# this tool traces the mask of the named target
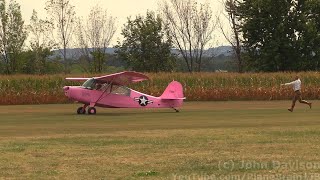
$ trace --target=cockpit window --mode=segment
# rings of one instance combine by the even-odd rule
[[[87,89],[94,89],[95,87],[95,85],[96,83],[94,78],[90,78],[92,79],[88,79],[88,80],[84,82],[82,86]]]
[[[109,83],[101,83],[97,82],[94,78],[90,78],[92,79],[89,79],[83,83],[82,87],[88,89],[92,90],[96,90],[105,92],[114,94],[126,96],[130,96],[131,90],[128,88],[124,86],[108,84]]]
[[[128,88],[124,86],[114,85],[113,84],[111,93],[114,94],[126,96],[130,96],[131,90]]]

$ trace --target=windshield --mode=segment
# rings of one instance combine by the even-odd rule
[[[88,79],[88,80],[84,82],[82,86],[85,88],[90,89],[94,89],[96,83],[94,78],[90,78],[92,79]]]

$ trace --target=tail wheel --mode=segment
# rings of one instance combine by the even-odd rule
[[[77,110],[77,114],[85,114],[86,112],[85,108],[83,107],[79,107]]]
[[[179,110],[173,107],[171,108],[175,110],[175,112],[181,112]]]
[[[96,108],[92,107],[88,108],[88,114],[94,115],[95,113],[96,115]]]

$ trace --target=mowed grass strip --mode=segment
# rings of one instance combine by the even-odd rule
[[[249,173],[265,175],[278,174],[288,175],[319,172],[320,166],[320,132],[319,127],[320,121],[318,117],[320,110],[316,105],[320,101],[314,101],[314,108],[310,110],[305,106],[298,104],[295,112],[291,113],[285,109],[290,105],[290,101],[246,102],[229,102],[187,102],[179,114],[170,109],[104,109],[98,108],[97,116],[81,115],[75,115],[75,109],[79,106],[74,104],[64,105],[1,106],[0,111],[0,178],[29,179],[145,179],[171,179],[177,177],[203,177],[207,175],[225,176],[232,175],[244,175]],[[298,166],[285,167],[290,163],[301,163]],[[302,165],[307,162],[311,166]]]

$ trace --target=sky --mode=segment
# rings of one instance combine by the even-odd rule
[[[98,4],[100,6],[107,10],[112,16],[117,18],[117,31],[111,43],[111,46],[116,45],[117,41],[122,39],[121,30],[126,22],[128,16],[134,17],[140,14],[145,15],[148,10],[158,11],[158,5],[161,0],[70,0],[70,3],[75,6],[76,16],[86,18],[90,12],[91,8]],[[15,1],[21,5],[21,12],[26,24],[28,24],[34,8],[38,13],[38,17],[44,20],[47,15],[44,9],[46,0],[17,0]],[[200,3],[208,2],[211,4],[212,10],[214,14],[218,14],[223,10],[223,6],[220,0],[195,0]],[[215,37],[214,46],[224,45],[228,44],[218,29],[215,33]]]

